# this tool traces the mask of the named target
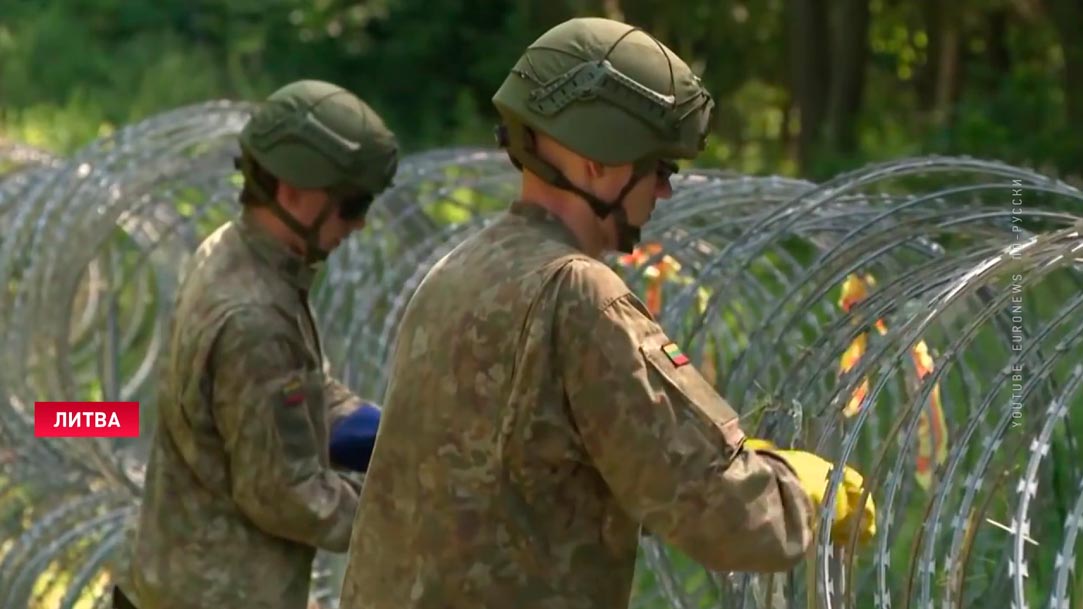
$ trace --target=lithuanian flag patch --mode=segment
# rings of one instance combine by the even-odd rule
[[[293,378],[286,382],[282,390],[283,401],[287,405],[291,406],[299,404],[304,401],[304,397],[303,386],[301,380],[297,378]]]
[[[677,344],[671,342],[662,346],[662,351],[673,364],[676,367],[680,367],[689,363],[689,358],[685,355]]]

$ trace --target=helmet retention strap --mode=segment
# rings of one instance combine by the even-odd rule
[[[631,253],[640,238],[641,228],[633,226],[628,222],[626,210],[623,204],[624,199],[637,182],[650,170],[651,163],[636,163],[632,174],[614,201],[607,202],[575,185],[555,166],[541,158],[534,152],[527,129],[523,126],[519,125],[512,129],[502,128],[498,136],[499,143],[505,147],[512,162],[521,170],[525,168],[547,183],[559,189],[570,191],[584,199],[598,218],[603,220],[609,215],[613,213],[617,232],[617,250],[626,253]]]
[[[261,205],[267,207],[289,228],[297,235],[303,239],[305,244],[305,260],[309,264],[325,260],[329,253],[320,248],[319,239],[319,234],[323,224],[330,215],[334,208],[333,202],[330,197],[326,200],[319,215],[311,225],[306,227],[291,214],[269,193],[252,177],[251,166],[252,161],[246,157],[242,156],[237,165],[246,179],[248,185],[253,191]]]

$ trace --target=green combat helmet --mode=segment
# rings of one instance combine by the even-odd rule
[[[268,206],[288,226],[305,240],[309,263],[325,259],[328,254],[319,247],[318,234],[336,202],[340,204],[340,215],[347,220],[365,216],[375,196],[390,186],[398,165],[398,145],[395,137],[377,113],[355,95],[337,85],[315,80],[301,80],[289,84],[274,92],[253,115],[240,134],[241,157],[237,164],[262,205]],[[255,164],[279,180],[299,189],[326,189],[331,196],[312,226],[305,227],[278,204],[273,192],[264,192],[255,178]]]
[[[644,176],[662,166],[675,171],[675,159],[696,157],[703,149],[714,102],[690,67],[667,47],[639,28],[607,18],[576,18],[555,26],[529,46],[492,99],[504,123],[498,128],[498,139],[518,168],[525,167],[550,184],[571,191],[585,199],[601,219],[613,212],[618,227],[618,249],[629,253],[639,240],[640,227],[630,226],[622,202],[628,191]],[[605,202],[575,186],[556,168],[539,157],[534,150],[531,132],[543,133],[582,156],[607,165],[633,164],[634,174],[615,201]]]

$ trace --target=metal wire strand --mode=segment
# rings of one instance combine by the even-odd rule
[[[743,609],[1063,607],[1076,595],[1083,488],[1077,434],[1083,394],[1083,281],[1078,189],[1029,170],[974,158],[923,157],[870,165],[819,184],[776,176],[753,177],[702,168],[675,175],[673,198],[661,202],[646,230],[642,259],[606,259],[654,310],[659,321],[741,415],[747,433],[814,452],[862,472],[865,495],[876,501],[877,537],[868,547],[819,536],[806,561],[789,574],[709,573],[651,534],[643,535],[632,606]],[[186,261],[202,238],[236,212],[239,181],[230,163],[249,105],[212,102],[177,109],[125,127],[66,159],[3,142],[0,153],[0,609],[108,603],[108,584],[125,565],[124,538],[138,507],[149,431],[155,423],[154,371],[163,354],[170,307]],[[376,399],[387,384],[385,368],[405,305],[428,269],[463,239],[496,217],[518,194],[519,174],[499,150],[452,148],[407,155],[392,187],[375,201],[366,230],[332,254],[312,296],[335,372],[356,392]],[[115,399],[140,401],[145,428],[140,440],[49,440],[32,436],[35,400]],[[313,600],[333,608],[345,559],[320,553],[314,571]],[[827,481],[827,506],[843,492],[840,466]],[[839,362],[857,341],[865,350],[847,371]],[[860,299],[842,291],[871,276]],[[819,513],[819,531],[831,529],[832,513]]]

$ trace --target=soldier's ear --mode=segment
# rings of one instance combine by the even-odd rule
[[[592,179],[601,179],[605,175],[607,168],[604,164],[596,161],[584,158],[583,160],[586,165],[586,175]]]

